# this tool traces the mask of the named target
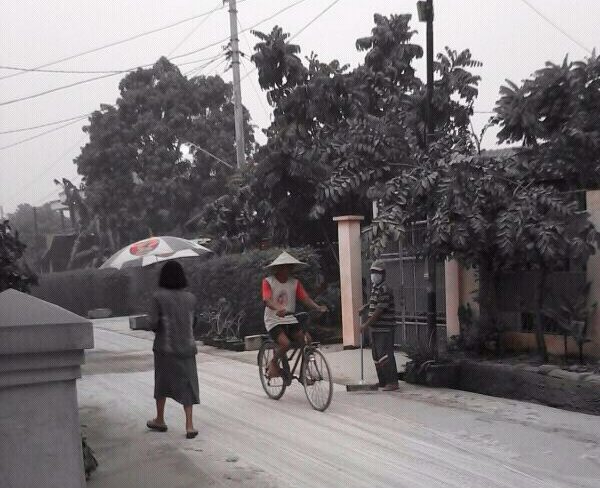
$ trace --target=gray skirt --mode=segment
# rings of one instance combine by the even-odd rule
[[[162,353],[154,351],[154,358],[155,383],[154,394],[154,398],[170,398],[185,406],[199,404],[199,390],[196,361],[195,356],[187,357],[182,357],[167,353]]]

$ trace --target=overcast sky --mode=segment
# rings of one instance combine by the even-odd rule
[[[487,112],[493,109],[499,88],[506,78],[518,82],[550,60],[559,63],[567,53],[574,60],[588,55],[585,49],[598,46],[598,20],[600,16],[600,1],[593,0],[435,0],[435,50],[439,52],[446,45],[458,50],[469,48],[484,65],[479,71],[482,78],[476,111]],[[195,16],[219,6],[222,0],[44,0],[0,0],[0,66],[34,67]],[[81,130],[83,121],[11,148],[0,150],[0,202],[6,214],[23,202],[39,205],[58,196],[52,178],[68,177],[80,182],[73,160],[86,140]],[[210,15],[209,20],[197,19],[161,32],[51,66],[46,69],[81,70],[121,70],[153,63],[162,55],[178,56],[223,39],[229,35],[229,13],[225,8]],[[424,45],[425,26],[417,21],[415,0],[339,0],[332,8],[294,39],[301,47],[304,56],[314,50],[324,62],[336,58],[353,66],[361,62],[363,55],[353,48],[356,38],[368,35],[373,25],[373,14],[411,13],[418,33],[414,41]],[[21,102],[0,106],[0,132],[39,125],[88,113],[99,108],[100,103],[114,103],[118,95],[118,84],[121,74]],[[43,73],[37,72],[0,80],[0,103],[100,75]],[[294,35],[330,4],[332,0],[306,0],[256,28],[268,32],[276,23]],[[298,0],[244,0],[238,6],[241,27],[248,28]],[[270,112],[263,93],[259,92],[256,73],[252,73],[242,83],[242,99],[259,129],[268,125]],[[57,126],[31,131],[0,135],[0,147],[12,144]],[[221,49],[217,46],[174,60],[182,63],[213,57]],[[203,74],[221,74],[228,81],[232,72],[223,73],[225,66],[217,61],[204,69]],[[250,33],[241,34],[241,50],[247,52],[254,41]],[[474,116],[475,129],[479,130],[491,115],[483,113]],[[207,63],[199,61],[181,66],[183,73]],[[489,133],[484,145],[489,148],[495,144],[494,133]],[[552,26],[527,4],[532,5],[559,27]],[[242,69],[242,76],[252,67],[247,60]],[[15,72],[0,68],[1,77]],[[423,77],[424,61],[416,66]]]

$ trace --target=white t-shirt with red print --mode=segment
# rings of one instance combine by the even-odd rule
[[[300,281],[294,278],[289,278],[286,282],[282,283],[273,276],[269,276],[263,280],[262,287],[262,296],[264,301],[274,299],[277,304],[284,306],[287,311],[291,313],[295,313],[297,300],[303,300],[308,296]],[[265,307],[264,319],[267,332],[278,325],[294,324],[299,322],[293,315],[282,317],[278,316],[275,310]]]

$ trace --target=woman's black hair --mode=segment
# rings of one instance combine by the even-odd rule
[[[170,289],[181,289],[187,287],[187,282],[183,268],[180,263],[173,261],[168,261],[161,269],[159,281],[159,287]]]

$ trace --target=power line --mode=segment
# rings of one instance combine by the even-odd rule
[[[0,132],[0,135],[26,131],[50,126],[63,123],[64,122],[70,122],[63,125],[44,132],[16,142],[5,146],[0,147],[0,150],[7,149],[38,138],[49,133],[56,131],[69,126],[78,121],[80,121],[88,117],[94,113],[90,111],[90,113],[44,124],[36,126],[28,127]],[[216,60],[224,56],[224,54],[222,53],[210,59],[210,61],[202,66],[194,69],[183,75],[185,76],[194,71],[202,70]]]
[[[258,90],[255,85],[254,82],[253,78],[250,78],[250,83],[255,94],[264,112],[267,119],[270,119],[270,113],[267,109]],[[245,73],[246,71],[247,76],[250,72],[247,67],[245,61],[242,60],[242,65],[244,68]]]
[[[66,85],[61,86],[31,95],[5,101],[0,103],[0,107],[40,97],[45,95],[91,82],[114,76],[121,73],[110,73],[99,76],[90,78]],[[280,10],[268,17],[258,22],[245,30],[251,30],[263,23],[273,18],[287,10],[306,1],[307,0],[299,0],[294,3]],[[194,50],[184,54],[172,57],[171,60],[176,59],[205,50],[228,40],[230,38],[226,38],[210,44],[199,49]],[[143,66],[138,66],[125,71],[132,71],[139,68],[150,65],[145,65]],[[50,63],[37,68],[41,68],[57,63]],[[334,4],[340,0],[335,0]]]
[[[16,190],[8,197],[3,199],[5,203],[12,200],[24,190],[34,184],[38,181],[40,177],[46,174],[62,161],[64,157],[70,153],[75,148],[80,145],[87,136],[87,134],[85,134],[77,140],[77,142],[70,147],[56,158],[50,163],[46,167],[42,168],[41,172],[37,173],[35,178],[22,185]]]
[[[339,2],[341,0],[335,0],[332,2],[315,17],[310,21],[288,40],[291,41],[299,35],[321,17],[329,10]]]
[[[40,97],[52,93],[95,81],[110,77],[127,72],[130,72],[153,65],[154,64],[139,66],[120,72],[114,72],[95,77],[90,78],[50,89],[30,95],[5,101],[0,103],[0,107]],[[220,54],[213,59],[213,60],[222,56],[224,54]]]
[[[316,21],[321,17],[336,4],[341,0],[334,0],[316,16],[305,25],[297,32],[293,36],[289,38],[288,42],[291,41],[299,35]],[[254,69],[247,73],[242,79],[243,80],[245,79],[257,70],[255,66]],[[253,27],[249,29],[253,29]]]
[[[261,24],[270,20],[271,20],[282,13],[308,0],[299,0],[279,10],[273,14],[268,17],[261,20],[250,27],[239,32],[240,33],[248,31],[253,29],[257,27]],[[229,41],[230,37],[229,36],[221,39],[203,47],[198,49],[193,50],[183,54],[172,57],[171,59],[176,59],[200,52],[204,50]]]
[[[0,102],[0,106],[5,106],[10,105],[15,103],[32,99],[36,98],[52,93],[84,84],[94,81],[114,76],[122,73],[111,73],[95,77],[90,78],[76,82],[70,84],[57,87],[30,95],[18,98]]]
[[[5,150],[30,141],[59,130],[74,124],[77,122],[82,120],[87,117],[87,115],[71,121],[66,124],[62,125],[27,138],[4,146],[0,146],[0,150]]]
[[[50,126],[55,125],[74,120],[84,118],[90,116],[94,112],[90,112],[90,113],[78,115],[78,116],[68,118],[46,123],[33,126],[26,127],[15,129],[0,131],[0,135],[22,132]],[[208,61],[213,61],[224,55],[221,53],[214,57],[201,58],[196,60],[177,64],[178,67],[191,64]],[[191,71],[204,68],[201,66],[200,68],[196,68]],[[119,72],[125,73],[129,71],[124,70]],[[151,65],[146,65],[142,67],[153,66]],[[186,75],[190,72],[184,74],[184,76],[188,76]],[[108,73],[109,71],[105,71]],[[112,73],[114,71],[110,71]]]
[[[221,159],[202,147],[195,143],[189,142],[186,143],[197,149],[216,160],[217,161],[231,169],[235,169],[233,165]]]
[[[41,69],[89,54],[112,47],[144,37],[194,20],[206,16],[210,15],[216,11],[220,10],[224,7],[221,5],[219,7],[195,16],[187,18],[171,24],[135,35],[128,38],[117,41],[107,44],[82,52],[40,65],[22,72],[6,75],[0,78],[1,80],[21,75],[29,71]],[[247,0],[239,0],[243,2]]]
[[[222,64],[222,62],[226,61],[226,57],[225,53],[218,54],[220,55],[214,57],[204,64],[198,67],[192,69],[184,73],[183,76],[187,77],[193,73],[196,72],[201,72],[211,64],[217,60],[223,58],[220,64],[218,65]]]
[[[60,74],[98,74],[117,73],[121,73],[125,71],[121,70],[63,70],[41,69],[35,69],[19,67],[12,66],[8,66],[0,65],[0,69],[16,71],[25,72],[53,73]]]
[[[520,0],[532,10],[539,16],[548,23],[581,48],[591,54],[593,51],[571,35],[539,10],[527,0]]]
[[[266,108],[257,88],[256,87],[253,78],[250,78],[250,83],[264,112],[268,119],[270,119],[270,112]],[[238,17],[238,24],[243,35],[245,42],[248,47],[249,51],[250,56],[253,50],[248,39],[247,35],[244,31]],[[247,76],[250,71],[246,65],[245,60],[241,58],[242,64]]]
[[[0,66],[0,69],[14,70],[18,71],[35,72],[45,73],[66,74],[108,74],[112,73],[116,74],[129,72],[129,70],[124,69],[102,70],[65,70],[43,69],[34,69],[12,66]],[[176,63],[179,67],[204,61],[214,58],[212,57],[205,57],[207,58],[202,58],[191,61]],[[155,63],[149,63],[149,64],[138,66],[140,68],[146,68],[151,66]]]
[[[169,58],[197,31],[211,16],[214,11],[213,11],[202,19],[203,20],[197,24],[175,47],[171,50],[167,56]],[[215,9],[219,10],[223,8],[225,4],[221,3]]]
[[[2,131],[0,131],[0,135],[22,132],[46,127],[63,123],[75,120],[79,120],[85,117],[87,117],[92,114],[90,113],[86,114],[83,114],[73,117],[43,124],[38,125],[34,126]]]

